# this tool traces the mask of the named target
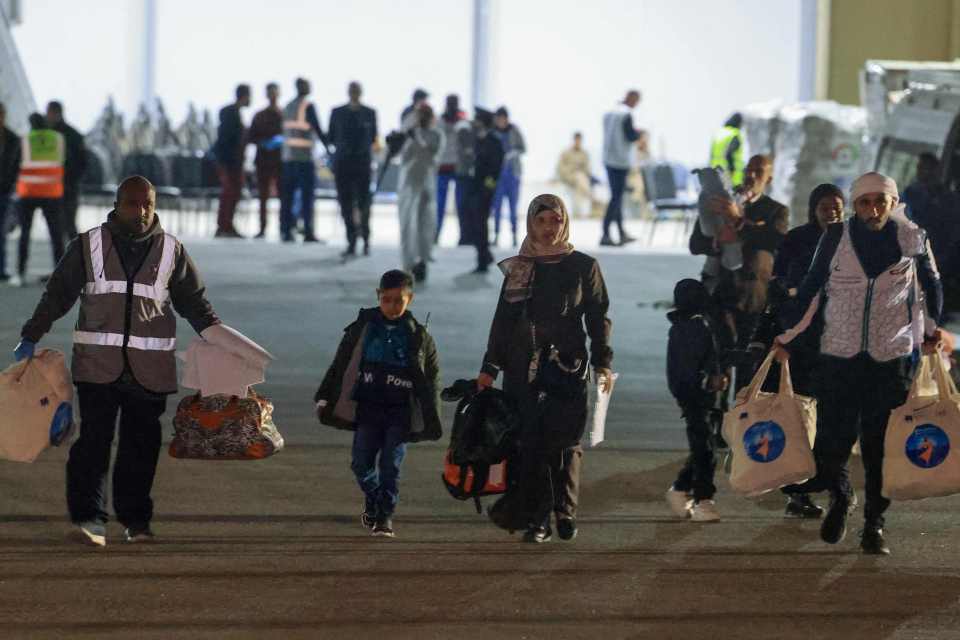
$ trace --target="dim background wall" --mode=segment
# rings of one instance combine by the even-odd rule
[[[599,174],[602,113],[623,97],[625,89],[635,86],[645,93],[639,121],[653,132],[653,152],[695,166],[706,161],[710,137],[732,111],[747,103],[774,98],[796,100],[799,94],[801,0],[638,0],[594,0],[588,3],[571,0],[494,0],[490,106],[506,104],[528,138],[527,178],[550,178],[557,158],[574,130],[582,130]],[[434,106],[441,109],[445,93],[458,92],[470,106],[471,2],[467,0],[359,0],[355,2],[283,0],[157,0],[157,48],[156,89],[175,125],[183,120],[189,101],[214,111],[231,100],[235,84],[246,81],[254,86],[254,103],[246,118],[263,105],[263,85],[271,80],[281,83],[283,102],[291,97],[293,79],[299,74],[311,78],[324,126],[331,107],[344,102],[346,84],[355,78],[365,85],[365,99],[379,111],[382,130],[396,126],[399,114],[416,85],[430,89]],[[24,23],[13,30],[38,103],[63,99],[69,119],[83,129],[89,128],[111,94],[130,121],[139,101],[142,3],[135,0],[30,0],[22,4]]]
[[[830,9],[829,65],[828,92],[829,98],[845,104],[859,104],[858,73],[867,59],[945,61],[960,57],[960,0],[831,0]]]

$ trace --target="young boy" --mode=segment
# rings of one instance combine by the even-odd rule
[[[690,453],[676,480],[667,491],[666,500],[673,512],[679,516],[702,522],[720,520],[713,498],[716,490],[713,481],[715,466],[714,447],[708,414],[716,399],[716,393],[726,388],[727,380],[721,369],[714,327],[708,314],[710,299],[705,286],[697,280],[685,279],[677,283],[674,290],[674,310],[667,314],[672,325],[669,332],[667,364],[668,386],[680,407],[685,420]]]
[[[374,536],[394,537],[392,517],[399,498],[398,481],[407,443],[441,438],[439,411],[440,378],[436,345],[425,327],[419,324],[407,309],[414,297],[412,277],[404,271],[392,270],[382,275],[377,293],[380,307],[361,309],[356,321],[346,327],[334,360],[314,398],[321,424],[354,431],[351,468],[365,497],[361,522]]]

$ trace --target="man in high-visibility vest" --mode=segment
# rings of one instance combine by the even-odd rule
[[[314,206],[316,175],[313,152],[316,140],[327,146],[327,137],[321,127],[315,106],[308,98],[311,92],[310,82],[303,78],[298,78],[295,83],[297,96],[287,104],[283,111],[284,138],[282,152],[280,229],[282,242],[294,242],[295,221],[293,213],[294,198],[299,191],[300,197],[300,214],[303,222],[304,242],[319,242],[314,233]]]
[[[62,135],[50,128],[41,114],[35,113],[29,116],[31,131],[23,138],[21,163],[17,186],[20,203],[19,209],[21,228],[18,251],[18,283],[26,285],[26,270],[29,257],[30,240],[33,217],[37,208],[41,209],[47,224],[55,266],[64,254],[64,242],[61,221],[61,212],[64,188],[65,139]]]
[[[722,168],[730,178],[733,187],[737,187],[742,183],[744,176],[744,159],[742,135],[741,136],[742,117],[740,113],[735,113],[728,118],[723,127],[715,134],[711,146],[710,166],[716,168]]]
[[[91,546],[105,546],[107,517],[106,486],[115,431],[120,433],[112,477],[112,500],[117,519],[125,528],[125,542],[150,542],[154,538],[150,525],[153,514],[152,488],[162,439],[161,419],[169,395],[178,391],[175,353],[178,313],[204,338],[217,331],[220,321],[205,295],[205,288],[197,268],[178,239],[164,231],[155,213],[156,194],[153,186],[144,176],[131,176],[119,184],[115,205],[104,223],[81,234],[69,244],[66,254],[52,275],[32,317],[24,325],[14,355],[18,361],[32,356],[36,345],[58,319],[67,314],[79,298],[80,309],[73,337],[72,378],[76,385],[81,420],[79,437],[71,447],[66,469],[67,507],[74,527],[72,539]]]

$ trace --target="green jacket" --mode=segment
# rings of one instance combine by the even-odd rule
[[[340,429],[355,430],[357,402],[352,399],[361,361],[364,337],[368,325],[380,312],[378,308],[360,309],[357,320],[346,327],[335,357],[314,397],[320,423]],[[414,387],[410,394],[410,410],[409,431],[405,440],[410,443],[425,440],[438,440],[443,436],[439,413],[440,401],[440,377],[438,353],[433,339],[424,326],[418,323],[409,310],[403,317],[411,336],[408,355],[410,361],[416,364],[412,372]]]

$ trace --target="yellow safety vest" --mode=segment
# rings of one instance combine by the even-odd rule
[[[21,199],[39,198],[44,199],[55,199],[62,198],[64,193],[64,173],[65,145],[63,136],[54,130],[46,129],[31,130],[22,140],[22,156],[17,185],[17,193]]]
[[[733,186],[739,186],[743,180],[743,172],[745,164],[743,158],[743,146],[740,129],[728,126],[724,126],[714,138],[711,149],[711,156],[710,163],[711,167],[721,167],[730,178]],[[729,166],[727,156],[728,149],[735,139],[741,143],[732,155],[733,167]]]

